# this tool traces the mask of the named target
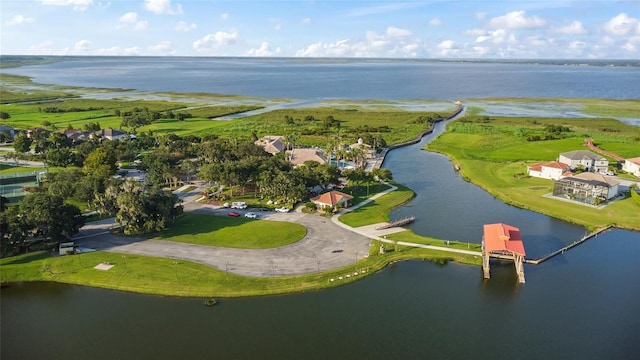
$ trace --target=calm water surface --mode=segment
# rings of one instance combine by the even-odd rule
[[[158,297],[58,284],[23,284],[1,289],[1,359],[171,359],[181,358],[265,359],[401,359],[439,358],[464,359],[636,359],[640,351],[640,233],[614,229],[539,266],[525,265],[527,283],[519,286],[511,264],[492,266],[492,280],[484,281],[479,267],[456,264],[440,265],[417,261],[399,263],[352,285],[323,291],[293,295],[221,300],[221,305],[207,309],[200,299]],[[73,61],[7,70],[34,76],[36,81],[69,85],[133,88],[141,90],[228,93],[274,97],[312,98],[441,99],[505,96],[636,98],[640,91],[639,68],[498,64],[458,64],[430,62],[320,61],[206,59],[82,58]],[[444,239],[479,242],[483,223],[505,222],[521,228],[529,258],[544,254],[584,235],[583,228],[503,204],[479,188],[462,180],[445,157],[420,150],[440,129],[416,145],[391,152],[385,165],[391,169],[396,180],[414,189],[419,196],[391,216],[416,215],[417,221],[411,226],[415,232]]]
[[[56,284],[33,284],[13,286],[2,290],[2,359],[182,359],[187,358],[260,359],[535,359],[637,359],[640,348],[640,233],[616,230],[601,235],[578,247],[539,266],[526,266],[527,284],[518,286],[512,266],[493,266],[491,280],[483,282],[480,268],[450,263],[444,266],[418,261],[399,263],[352,285],[313,293],[255,298],[224,299],[214,308],[204,307],[200,299],[171,298],[130,294],[106,290]]]
[[[602,98],[622,99],[637,98],[640,93],[640,68],[637,63],[633,66],[582,66],[543,63],[535,64],[447,62],[428,60],[322,59],[284,59],[173,57],[75,57],[61,62],[1,70],[7,73],[32,76],[36,82],[71,86],[121,88],[156,91],[198,92],[284,98],[309,99],[335,98],[358,99],[436,99],[485,98],[489,97]]]

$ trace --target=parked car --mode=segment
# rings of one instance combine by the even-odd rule
[[[279,207],[281,208],[276,208],[275,210],[276,212],[287,213],[291,210],[290,209],[286,207]]]
[[[268,212],[272,210],[271,209],[263,207],[264,208],[257,208],[256,210],[264,212]]]
[[[247,219],[248,218],[256,219],[258,216],[257,214],[250,212],[249,212],[244,215]]]
[[[246,209],[247,207],[246,203],[244,202],[234,202],[231,204],[231,208],[234,209]]]
[[[240,217],[240,214],[235,212],[230,212],[229,211],[228,216],[235,217]]]
[[[229,208],[230,204],[227,202],[225,202],[222,206],[225,208]]]

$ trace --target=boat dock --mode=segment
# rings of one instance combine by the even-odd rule
[[[574,247],[583,243],[589,239],[595,237],[599,234],[611,229],[614,226],[610,225],[609,226],[599,229],[570,244],[555,251],[551,253],[537,259],[525,259],[525,263],[537,265],[557,255],[562,254],[566,251]]]
[[[399,227],[410,223],[414,221],[415,220],[415,216],[411,216],[405,218],[393,221],[375,228],[375,230],[382,230],[394,227]]]

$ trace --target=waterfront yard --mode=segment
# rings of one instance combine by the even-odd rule
[[[339,220],[343,223],[352,227],[357,227],[389,221],[389,212],[393,209],[407,202],[413,198],[415,194],[412,190],[402,185],[393,183],[399,188],[356,209],[340,216]]]
[[[252,249],[262,249],[279,247],[294,243],[302,239],[306,234],[306,228],[299,224],[288,222],[272,221],[198,214],[186,213],[179,218],[170,228],[155,237],[156,239],[187,243],[231,248]]]
[[[592,137],[597,145],[607,150],[613,149],[624,157],[638,156],[637,152],[640,147],[640,128],[605,119],[542,119],[492,118],[488,122],[479,117],[472,117],[470,122],[455,122],[449,125],[449,131],[443,134],[427,146],[429,150],[445,153],[459,165],[464,178],[483,188],[498,198],[508,203],[538,212],[593,229],[609,225],[638,230],[640,226],[637,220],[640,210],[628,197],[614,202],[602,209],[565,202],[542,196],[552,192],[553,184],[552,180],[527,177],[527,166],[537,162],[554,160],[562,152],[583,149],[583,137]],[[566,138],[542,141],[526,141],[528,135],[542,133],[544,127],[552,124],[564,126],[572,131],[563,133]]]

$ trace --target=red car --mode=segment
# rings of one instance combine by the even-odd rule
[[[235,217],[240,217],[240,214],[235,212],[230,212],[229,211],[228,216]]]

